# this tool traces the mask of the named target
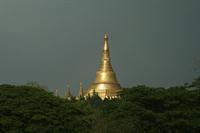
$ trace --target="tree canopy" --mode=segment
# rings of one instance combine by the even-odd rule
[[[38,88],[27,86],[21,86],[1,85],[0,88],[0,132],[7,133],[51,133],[74,132],[87,132],[91,128],[91,124],[93,120],[92,111],[86,106],[82,110],[81,106],[76,106],[72,103],[63,99],[53,96],[53,94],[45,91],[45,90]]]
[[[200,81],[197,77],[191,84],[186,84],[182,86],[177,86],[168,88],[156,87],[149,87],[144,85],[140,85],[129,88],[124,88],[121,94],[121,99],[111,99],[113,100],[106,99],[103,101],[96,95],[86,100],[75,100],[69,101],[62,98],[56,97],[45,89],[38,86],[29,86],[0,85],[0,133],[80,133],[134,133],[200,133],[200,91],[199,87]]]

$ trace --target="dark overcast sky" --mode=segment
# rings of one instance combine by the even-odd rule
[[[167,86],[180,85],[189,82],[199,74],[199,71],[195,69],[195,61],[200,59],[200,0],[0,0],[0,83],[19,84],[24,84],[31,81],[35,81],[39,83],[47,86],[52,90],[57,87],[61,93],[66,87],[67,82],[71,83],[74,94],[78,91],[79,81],[83,81],[85,89],[94,79],[96,71],[100,63],[102,45],[104,32],[108,32],[110,37],[111,58],[113,67],[117,74],[118,79],[123,87],[129,87],[140,84],[144,84],[152,86]]]

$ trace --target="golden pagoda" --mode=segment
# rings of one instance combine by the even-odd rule
[[[108,39],[108,34],[105,34],[104,37],[104,43],[102,57],[101,64],[99,68],[96,73],[96,78],[94,82],[90,85],[85,95],[87,96],[91,96],[95,93],[94,92],[98,94],[98,95],[101,99],[110,98],[118,98],[119,96],[119,92],[121,91],[121,87],[117,80],[116,75],[111,65],[109,52]]]

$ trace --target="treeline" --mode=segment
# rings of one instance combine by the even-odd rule
[[[87,100],[70,101],[57,97],[53,96],[53,94],[43,89],[37,87],[4,85],[0,85],[0,132],[3,133],[91,133],[166,133],[200,133],[200,77],[191,82],[193,83],[167,88],[157,88],[140,85],[135,87],[123,89],[120,99],[107,100],[101,101],[98,95]]]
[[[200,90],[188,90],[183,87],[175,87],[167,89],[161,88],[153,88],[145,86],[138,86],[130,89],[125,89],[121,100],[104,101],[104,103],[99,107],[100,117],[99,116],[100,123],[97,123],[96,131],[102,130],[102,132],[115,133],[200,133]]]
[[[80,106],[76,105],[69,101],[53,96],[53,94],[45,91],[44,89],[27,86],[21,86],[1,85],[0,88],[0,133],[59,133],[82,132],[88,132],[91,128],[91,124],[94,119],[93,112],[92,108],[87,108],[87,104],[83,105],[84,109]]]
[[[106,100],[98,107],[97,112],[98,112],[96,124],[94,128],[94,132],[105,133],[200,133],[200,76],[191,83],[184,84],[186,85],[167,88],[159,88],[149,87],[142,85],[130,88],[127,88],[123,90],[120,100]]]

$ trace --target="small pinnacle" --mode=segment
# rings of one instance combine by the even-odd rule
[[[104,39],[108,39],[108,34],[106,32],[104,35]]]

